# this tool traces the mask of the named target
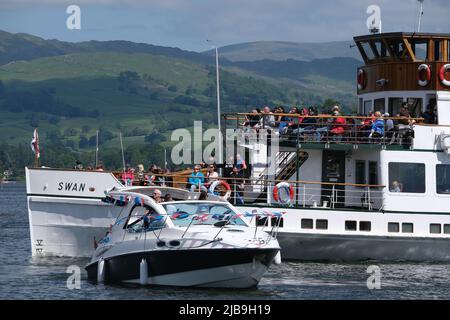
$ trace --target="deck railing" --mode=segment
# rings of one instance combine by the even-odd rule
[[[231,189],[231,196],[228,201],[236,205],[274,206],[291,207],[302,207],[325,208],[331,209],[342,207],[359,208],[367,210],[381,210],[383,207],[383,191],[384,185],[378,185],[324,182],[302,181],[289,180],[288,182],[292,189],[293,193],[292,200],[289,194],[280,194],[288,203],[281,203],[274,198],[274,189],[277,184],[285,181],[277,180],[263,179],[265,188],[261,189],[261,183],[262,179],[237,177],[221,177],[217,180],[222,180],[228,183]],[[126,185],[146,185],[174,187],[190,190],[191,186],[187,183],[189,175],[185,174],[181,175],[177,174],[154,174],[155,179],[151,181],[144,181],[135,179],[127,181],[122,180],[122,173],[115,173],[116,177]],[[205,189],[209,192],[210,181],[206,181],[203,185],[197,186],[196,191]],[[226,191],[223,187],[219,186],[215,192],[220,195],[224,195]]]
[[[281,141],[296,143],[334,144],[338,143],[361,144],[393,145],[410,146],[414,135],[413,124],[423,122],[423,118],[391,117],[383,117],[378,119],[383,121],[383,133],[372,132],[372,123],[378,118],[365,116],[335,116],[329,115],[303,116],[299,114],[276,114],[228,113],[223,115],[225,122],[226,128],[232,126],[235,131],[244,135],[249,135],[257,133],[261,129],[267,129],[279,136]],[[388,130],[386,125],[388,120],[392,120],[393,127]],[[280,121],[273,122],[273,117],[280,118]],[[281,117],[286,117],[286,120],[281,121]],[[259,120],[251,119],[256,116]],[[337,118],[341,122],[336,122]]]

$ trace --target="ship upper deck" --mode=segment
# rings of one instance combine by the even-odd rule
[[[223,115],[226,129],[233,128],[234,132],[241,135],[249,143],[251,139],[256,139],[260,130],[265,129],[278,137],[280,147],[294,147],[304,149],[331,149],[338,150],[361,149],[375,149],[408,150],[413,147],[416,126],[433,126],[424,123],[424,118],[357,116],[337,116],[321,114],[317,115],[285,114],[278,113],[272,114],[257,114],[258,122],[252,122],[255,113],[228,113]]]

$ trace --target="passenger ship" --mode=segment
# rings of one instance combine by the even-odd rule
[[[268,144],[247,141],[241,144],[250,163],[241,195],[245,203],[238,203],[236,196],[229,199],[244,213],[257,216],[251,222],[265,230],[277,229],[282,258],[287,259],[341,261],[368,260],[450,261],[450,34],[402,33],[380,33],[353,38],[366,64],[357,70],[358,112],[363,115],[372,110],[393,115],[383,119],[403,122],[382,137],[369,137],[359,124],[368,116],[343,116],[346,121],[344,133],[334,137],[327,128],[330,124],[321,120],[333,118],[329,115],[314,115],[315,124],[301,132],[273,135],[273,141],[279,141],[279,150],[272,155]],[[114,173],[42,168],[26,168],[27,194],[32,250],[33,254],[80,255],[89,256],[93,251],[92,239],[101,237],[111,222],[118,214],[110,204],[102,201],[106,190],[113,188],[140,188],[125,187]],[[243,130],[240,125],[246,114],[223,114],[224,127],[234,126],[235,131]],[[421,115],[428,107],[435,108],[436,123],[423,123]],[[396,117],[403,102],[408,102],[411,119]],[[271,173],[266,168],[270,157],[276,159],[276,171]],[[285,115],[293,118],[301,126],[299,116]]]

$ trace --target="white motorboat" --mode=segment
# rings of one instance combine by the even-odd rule
[[[269,234],[250,226],[246,218],[227,202],[221,201],[201,201],[197,200],[175,201],[158,204],[148,195],[130,191],[112,191],[107,196],[108,201],[120,208],[120,212],[114,224],[95,250],[90,262],[86,267],[89,280],[108,283],[133,283],[145,285],[189,286],[206,287],[246,288],[256,286],[280,250],[278,243],[273,233]]]

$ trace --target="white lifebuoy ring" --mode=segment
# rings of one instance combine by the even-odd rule
[[[446,64],[442,66],[439,73],[439,78],[441,82],[444,86],[450,87],[450,81],[445,79],[445,72],[450,71],[450,64]]]
[[[289,182],[280,182],[274,187],[273,192],[273,197],[275,201],[280,203],[283,204],[290,204],[294,198],[294,189],[293,185],[288,183]],[[283,199],[283,197],[280,197],[280,191],[281,193],[283,189],[285,193],[289,195],[288,199]]]
[[[430,67],[426,64],[420,64],[417,71],[417,78],[418,84],[422,87],[424,87],[428,85],[431,79],[431,72]],[[422,80],[421,74],[422,70],[425,70],[426,72],[426,76],[425,80]]]
[[[357,73],[357,84],[358,90],[362,90],[365,89],[366,85],[365,72],[363,69],[359,69]]]
[[[214,191],[215,189],[218,185],[222,185],[226,190],[226,192],[224,196],[222,197],[226,200],[228,200],[230,198],[231,194],[231,188],[229,184],[225,181],[221,180],[217,180],[213,182],[212,182],[209,188],[209,192],[214,195]]]

